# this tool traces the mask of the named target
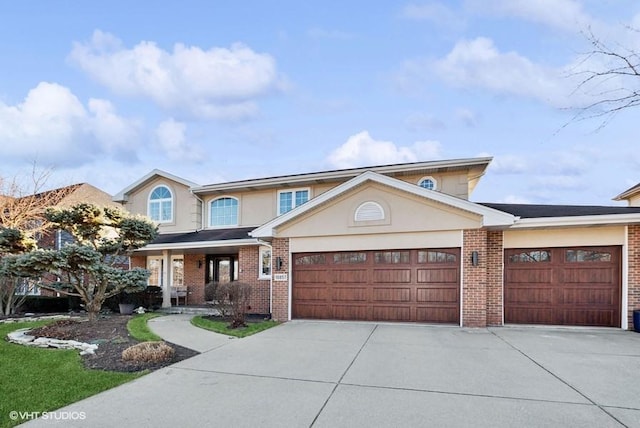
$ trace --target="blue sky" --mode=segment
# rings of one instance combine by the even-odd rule
[[[54,168],[53,186],[86,181],[113,194],[156,167],[201,184],[232,180],[369,165],[493,155],[494,162],[471,198],[479,202],[611,204],[610,198],[640,181],[640,155],[637,127],[640,110],[624,110],[600,130],[601,118],[572,122],[576,111],[568,108],[588,104],[602,87],[577,89],[581,72],[607,66],[583,55],[591,49],[583,33],[588,30],[611,45],[640,50],[640,33],[626,30],[627,25],[640,29],[640,2],[629,0],[539,0],[383,1],[239,1],[123,2],[38,1],[4,2],[0,18],[0,176],[28,173],[31,163]],[[608,88],[626,84],[610,80]]]

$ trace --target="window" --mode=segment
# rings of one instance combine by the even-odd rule
[[[184,287],[184,258],[181,256],[173,256],[171,259],[171,287]]]
[[[375,255],[374,262],[377,264],[405,264],[410,262],[410,251],[386,251],[384,252],[376,252]]]
[[[148,286],[155,286],[162,287],[163,283],[163,277],[162,268],[163,262],[162,258],[152,258],[147,258],[147,270],[149,270],[150,274],[148,281]]]
[[[326,264],[326,258],[324,254],[314,254],[316,255],[311,255],[297,256],[295,260],[295,265],[322,265]]]
[[[611,253],[593,250],[566,250],[566,261],[569,262],[611,262]]]
[[[173,198],[170,190],[165,186],[157,186],[151,193],[149,198],[148,215],[152,220],[161,223],[173,222]]]
[[[547,250],[534,250],[530,251],[525,251],[515,254],[511,255],[509,258],[509,262],[514,263],[526,263],[547,262],[551,262],[551,252]]]
[[[260,247],[259,252],[259,278],[271,278],[271,248],[267,247]]]
[[[309,189],[301,189],[297,190],[280,191],[278,194],[278,216],[285,213],[300,205],[301,205],[309,200]]]
[[[210,205],[210,220],[209,224],[211,227],[230,226],[238,225],[238,200],[230,197],[224,197],[212,201]]]
[[[366,263],[367,259],[367,253],[361,252],[351,252],[347,253],[340,253],[334,254],[333,258],[334,264],[353,264]]]
[[[356,210],[354,218],[356,222],[362,221],[366,221],[385,220],[385,215],[384,210],[381,205],[375,202],[369,201],[361,204]]]
[[[457,259],[456,255],[454,254],[441,251],[425,250],[419,250],[418,253],[418,263],[456,263]]]
[[[430,190],[436,190],[437,186],[437,182],[434,178],[429,176],[430,177],[425,177],[421,178],[418,182],[418,185],[423,188]]]

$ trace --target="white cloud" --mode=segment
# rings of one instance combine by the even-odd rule
[[[328,161],[334,168],[349,168],[363,166],[381,165],[408,162],[425,161],[439,158],[441,151],[441,144],[436,141],[425,141],[417,142],[410,146],[398,146],[390,141],[374,140],[367,131],[363,131],[348,138],[346,142],[333,151],[328,157]]]
[[[566,106],[567,83],[562,70],[542,66],[515,52],[500,52],[496,47],[491,39],[482,37],[471,40],[463,40],[458,42],[447,56],[432,64],[440,78],[455,86],[462,87],[478,87],[488,89],[499,93],[512,94],[534,98],[556,105]]]
[[[479,119],[478,115],[473,111],[469,109],[465,108],[458,108],[455,113],[457,119],[461,121],[464,125],[470,128],[477,126]]]
[[[517,195],[507,195],[507,196],[498,201],[498,203],[515,204],[531,204],[531,202],[528,198]]]
[[[139,124],[135,121],[118,116],[113,107],[107,100],[91,99],[88,104],[88,110],[68,88],[55,83],[41,82],[27,94],[23,102],[15,105],[0,104],[0,155],[9,158],[30,158],[47,163],[68,164],[75,162],[83,162],[105,153],[116,156],[121,156],[130,160],[138,139]]]
[[[198,47],[175,44],[172,51],[163,50],[152,41],[143,41],[128,49],[113,35],[96,30],[88,43],[75,43],[69,59],[97,81],[120,95],[147,97],[164,109],[173,110],[203,118],[226,119],[238,119],[255,115],[258,109],[256,100],[283,88],[284,81],[277,71],[276,62],[270,55],[256,52],[244,44],[237,43],[228,48],[215,47],[207,50]]]
[[[418,21],[428,21],[436,24],[453,28],[461,28],[465,26],[465,21],[461,13],[452,10],[448,7],[441,3],[433,2],[420,4],[411,3],[404,6],[400,12],[400,16],[406,19]]]
[[[173,161],[200,162],[206,160],[203,150],[195,145],[188,143],[186,132],[186,124],[170,118],[160,123],[155,131],[158,144],[169,159]]]
[[[483,13],[490,13],[502,16],[513,16],[531,22],[544,25],[564,31],[573,32],[583,30],[595,23],[595,20],[584,11],[581,2],[576,0],[507,0],[467,0],[467,7]]]
[[[428,131],[444,129],[446,127],[443,121],[427,113],[413,113],[408,116],[405,120],[405,125],[409,130],[414,131]]]
[[[495,156],[489,167],[490,171],[497,174],[524,174],[529,172],[530,167],[526,157],[522,155],[501,155],[499,156]]]

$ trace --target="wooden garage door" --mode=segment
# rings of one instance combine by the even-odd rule
[[[424,250],[370,251],[319,253],[299,253],[293,255],[293,279],[292,318],[391,321],[410,321],[436,323],[459,323],[459,303],[460,249],[422,249]]]
[[[621,247],[579,247],[577,248],[557,248],[511,249],[505,251],[505,323],[620,327],[621,304]]]

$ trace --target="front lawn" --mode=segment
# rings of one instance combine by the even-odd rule
[[[162,316],[161,314],[149,313],[138,315],[129,320],[127,324],[127,328],[131,336],[137,340],[142,342],[149,341],[161,341],[162,339],[151,331],[147,325],[147,321],[153,318],[157,317]]]
[[[27,420],[11,420],[9,412],[40,412],[51,411],[127,382],[140,376],[145,373],[123,373],[84,369],[78,350],[65,350],[34,348],[10,343],[5,340],[7,334],[11,331],[23,328],[34,328],[46,324],[46,322],[23,322],[19,323],[0,324],[0,396],[0,428],[11,427]]]
[[[229,321],[213,320],[209,319],[204,316],[196,316],[190,322],[195,326],[222,334],[233,336],[240,338],[252,335],[270,328],[279,325],[279,322],[270,320],[258,322],[247,322],[247,327],[232,329],[228,329]]]

